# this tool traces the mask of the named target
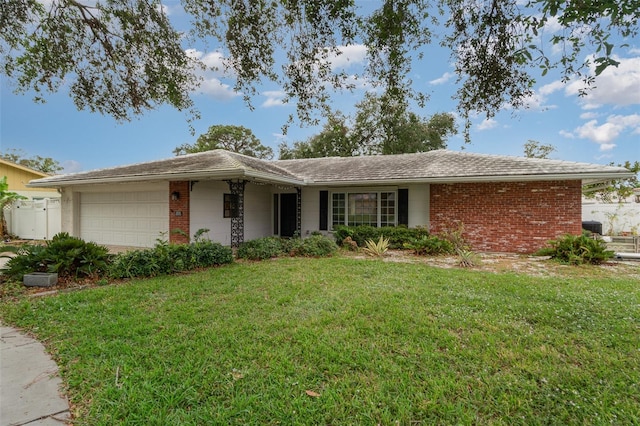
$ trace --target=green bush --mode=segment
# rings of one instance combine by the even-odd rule
[[[352,227],[344,226],[337,226],[334,230],[334,235],[337,243],[341,244],[348,236],[361,247],[365,246],[367,240],[377,241],[381,237],[389,240],[389,248],[394,249],[403,249],[405,244],[430,234],[425,227],[407,228],[406,226],[388,227],[384,227],[378,228],[366,225]]]
[[[548,242],[549,246],[541,249],[534,254],[544,256],[551,256],[551,258],[560,262],[574,265],[589,264],[600,264],[612,258],[615,254],[613,251],[607,250],[606,243],[599,239],[595,239],[586,233],[578,236],[567,234],[560,238]]]
[[[291,256],[316,257],[323,257],[330,256],[336,252],[338,248],[337,244],[333,240],[322,235],[311,235],[310,237],[302,239],[294,239],[290,240],[290,245],[287,250]]]
[[[417,255],[437,255],[454,253],[455,249],[454,245],[447,240],[434,236],[423,236],[412,240],[404,244],[405,248],[413,251]]]
[[[189,244],[169,244],[161,242],[154,247],[149,249],[135,250],[119,254],[114,257],[109,269],[109,275],[115,279],[140,277],[150,277],[169,274],[206,267],[216,266],[231,263],[233,259],[232,250],[217,243],[205,240]]]
[[[264,237],[242,243],[238,248],[236,254],[238,258],[253,260],[262,260],[280,256],[289,251],[284,247],[282,238],[276,237]]]
[[[92,242],[86,242],[79,238],[72,237],[67,233],[59,233],[44,245],[24,245],[17,251],[17,255],[9,260],[2,271],[7,280],[14,281],[21,281],[24,275],[33,272],[42,272],[57,273],[60,278],[71,277],[75,278],[84,277],[96,277],[107,270],[110,257],[107,248]]]

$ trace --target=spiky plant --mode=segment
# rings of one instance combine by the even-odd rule
[[[368,255],[373,256],[382,257],[387,251],[389,247],[389,239],[382,236],[380,236],[379,240],[376,242],[370,239],[365,241],[365,247],[363,247],[363,251]]]
[[[479,256],[471,250],[457,249],[457,253],[459,258],[458,261],[458,266],[466,268],[478,266],[480,262]]]

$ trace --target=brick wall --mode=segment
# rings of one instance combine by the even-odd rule
[[[179,182],[170,182],[169,187],[169,209],[170,213],[169,226],[169,241],[172,243],[189,243],[190,223],[190,214],[189,210],[190,200],[190,185],[188,181],[181,181]],[[172,199],[172,194],[175,192],[179,193],[179,197],[176,201]],[[187,235],[182,235],[178,233],[172,232],[177,229],[181,230]],[[176,213],[180,214],[181,211],[181,215],[177,215]]]
[[[543,181],[539,182],[506,182],[484,183],[434,184],[430,188],[430,231],[436,233],[459,222],[464,224],[464,236],[475,251],[531,253],[544,246],[548,240],[568,233],[577,235],[581,233],[581,181]]]

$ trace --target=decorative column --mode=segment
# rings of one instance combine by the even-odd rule
[[[300,237],[302,237],[301,218],[301,189],[300,187],[296,187],[297,195],[296,217],[296,225],[297,231]]]
[[[227,182],[229,186],[231,195],[237,198],[237,215],[231,218],[231,247],[235,249],[242,243],[244,242],[244,192],[246,181],[242,180],[235,180],[237,181],[228,180]]]

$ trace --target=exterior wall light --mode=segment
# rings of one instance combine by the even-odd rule
[[[175,191],[171,193],[171,198],[173,201],[177,201],[180,197],[180,193],[177,191]]]

